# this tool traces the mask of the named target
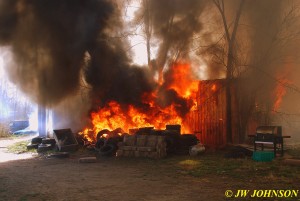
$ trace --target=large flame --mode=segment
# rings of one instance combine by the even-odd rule
[[[166,107],[162,107],[157,103],[157,99],[162,97],[159,97],[159,86],[156,91],[151,93],[145,93],[142,98],[142,102],[148,105],[147,110],[130,105],[123,105],[115,101],[110,101],[103,107],[96,112],[91,112],[91,118],[93,126],[92,131],[87,127],[82,133],[90,140],[95,139],[96,134],[103,129],[113,130],[120,128],[126,132],[129,132],[129,129],[145,127],[153,127],[157,129],[164,129],[167,124],[180,124],[182,127],[182,132],[186,133],[191,132],[184,120],[184,117],[180,116],[176,110],[176,104],[174,103]],[[196,96],[198,89],[198,82],[191,77],[191,68],[189,64],[183,63],[178,63],[171,66],[167,76],[168,81],[165,80],[160,86],[164,86],[166,89],[175,91],[179,97],[185,100],[189,103],[189,108],[190,110],[194,108],[196,104]]]
[[[196,94],[198,90],[198,86],[199,82],[194,80],[191,76],[191,68],[190,64],[178,64],[172,66],[172,71],[171,78],[172,76],[172,81],[173,82],[169,83],[169,88],[173,89],[180,95],[185,98],[190,99],[194,99],[196,98]]]
[[[274,112],[279,110],[284,97],[286,93],[286,86],[292,84],[292,82],[287,78],[290,77],[290,73],[292,72],[292,65],[289,65],[289,63],[287,63],[280,73],[276,74],[277,84],[274,91],[273,92],[274,97],[275,95],[275,99],[273,107]]]
[[[288,80],[282,80],[284,79],[280,80],[281,83],[276,86],[275,93],[275,100],[273,108],[274,111],[278,111],[280,107],[284,96],[285,96],[286,92],[286,87],[282,84],[288,84],[291,82]]]

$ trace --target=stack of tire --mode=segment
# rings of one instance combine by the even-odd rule
[[[95,148],[98,152],[100,156],[115,156],[118,148],[118,143],[123,141],[123,137],[121,136],[117,137],[104,138],[102,137],[98,139],[95,145]]]
[[[38,153],[43,153],[54,149],[56,144],[56,143],[55,139],[51,138],[48,138],[36,137],[31,139],[31,143],[27,145],[27,149],[29,150],[32,149],[36,149]]]

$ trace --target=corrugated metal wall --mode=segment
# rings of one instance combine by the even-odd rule
[[[199,89],[197,99],[197,109],[189,113],[187,120],[190,128],[196,135],[200,142],[210,147],[216,148],[224,146],[226,143],[226,103],[225,84],[225,80],[209,80],[205,81],[199,81]]]

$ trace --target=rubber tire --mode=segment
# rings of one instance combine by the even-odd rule
[[[34,137],[36,138],[32,138],[31,141],[32,144],[41,144],[43,139],[42,137]]]
[[[115,137],[112,137],[107,139],[106,144],[112,144],[116,146],[117,146],[118,142],[122,142],[123,141],[123,137],[119,136]]]
[[[38,147],[37,152],[40,153],[46,152],[52,150],[52,145],[50,144],[40,144]]]
[[[104,146],[99,150],[99,154],[102,156],[112,156],[116,153],[117,147],[113,144],[107,144]]]
[[[95,145],[95,148],[100,149],[106,144],[106,139],[105,138],[102,138],[98,139]]]
[[[67,152],[58,152],[56,153],[50,154],[50,157],[55,158],[67,158],[71,155]]]
[[[42,139],[42,144],[51,144],[53,147],[56,143],[56,140],[52,138],[46,138]]]
[[[27,150],[38,149],[39,144],[33,144],[31,143],[27,145]]]
[[[97,140],[98,141],[101,137],[103,134],[108,134],[108,135],[112,132],[107,129],[102,129],[104,130],[99,131],[96,138]]]

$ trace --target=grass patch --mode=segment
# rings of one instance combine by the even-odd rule
[[[213,174],[216,175],[225,175],[229,174],[234,170],[238,170],[239,169],[241,164],[241,160],[235,160],[233,163],[231,160],[225,159],[218,155],[208,155],[210,156],[206,156],[196,159],[179,161],[178,164],[179,167],[188,174],[192,175],[193,176],[200,177]]]
[[[35,149],[29,150],[27,148],[28,143],[29,145],[29,141],[25,140],[27,141],[21,141],[11,145],[7,147],[8,152],[18,154],[29,152],[31,153],[35,153],[36,151]]]
[[[200,161],[188,159],[189,160],[184,160],[179,162],[179,166],[186,170],[193,170],[199,168],[200,164],[201,166]]]
[[[184,174],[188,174],[195,177],[203,177],[211,175],[222,176],[226,176],[231,178],[240,179],[242,180],[246,178],[269,178],[273,180],[292,179],[300,179],[300,168],[298,167],[285,165],[282,160],[278,159],[274,160],[271,162],[258,162],[254,161],[250,158],[240,159],[229,159],[225,158],[220,154],[207,154],[207,155],[199,157],[192,159],[179,159],[176,163],[177,168]]]

